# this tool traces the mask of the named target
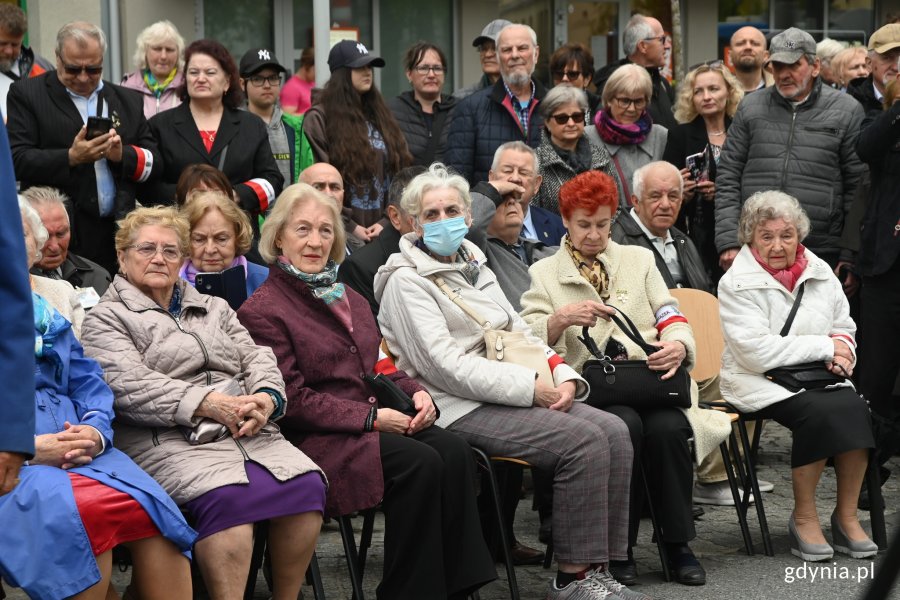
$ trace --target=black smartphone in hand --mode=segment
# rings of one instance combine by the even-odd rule
[[[90,116],[87,121],[86,139],[91,140],[106,134],[114,127],[111,119],[106,117]]]

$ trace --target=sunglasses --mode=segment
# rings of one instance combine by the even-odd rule
[[[715,60],[713,61],[702,62],[689,67],[688,71],[692,71],[696,69],[702,68],[706,68],[711,70],[715,69],[719,69],[725,66],[723,60]]]
[[[585,74],[579,71],[559,70],[553,72],[554,78],[561,80],[565,77],[570,81],[573,81],[583,75]]]
[[[567,124],[570,119],[577,124],[583,123],[585,119],[585,112],[577,112],[570,114],[555,114],[550,116],[558,125],[563,125]]]
[[[63,69],[67,75],[77,76],[84,72],[92,76],[100,75],[104,69],[102,65],[77,65],[63,64]]]

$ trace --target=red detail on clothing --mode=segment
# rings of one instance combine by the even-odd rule
[[[513,105],[511,97],[507,94],[506,94],[501,104],[506,108],[515,121],[522,133],[523,137],[527,142],[527,133],[523,127],[517,111]],[[531,125],[534,111],[540,101],[534,96],[529,107],[528,116],[529,128]]]
[[[95,556],[102,554],[123,543],[161,535],[159,530],[139,503],[129,495],[114,489],[98,481],[75,473],[68,473],[77,508]]]
[[[562,357],[555,353],[554,353],[548,357],[548,362],[551,374],[557,366],[565,362]]]
[[[201,140],[207,152],[210,153],[214,142],[216,131],[214,130],[199,130],[200,134]]]
[[[769,266],[762,258],[755,248],[751,247],[751,252],[759,265],[777,281],[783,285],[788,291],[792,292],[797,282],[804,271],[808,264],[808,259],[805,255],[805,248],[802,244],[798,243],[794,264],[784,269],[775,269]]]
[[[146,162],[144,153],[140,147],[133,145],[130,146],[135,150],[137,159],[136,166],[132,179],[136,181],[140,180],[143,173]]]
[[[855,340],[850,336],[846,334],[836,333],[831,335],[832,338],[837,338],[845,342],[852,348],[856,348]]]
[[[268,195],[265,190],[260,184],[253,180],[250,180],[244,183],[254,191],[259,200],[260,212],[266,211],[269,205]]]
[[[661,322],[656,324],[656,329],[660,335],[664,329],[672,324],[681,322],[684,323],[688,323],[688,320],[684,316],[680,315],[677,315],[670,317]]]
[[[29,78],[35,77],[42,74],[47,72],[47,70],[38,64],[34,63],[28,75]]]

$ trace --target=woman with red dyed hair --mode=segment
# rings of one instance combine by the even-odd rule
[[[579,372],[591,356],[577,338],[583,327],[589,327],[591,336],[612,360],[647,359],[649,367],[669,379],[681,365],[691,368],[696,353],[691,329],[668,290],[649,249],[620,245],[610,240],[610,232],[618,202],[617,184],[608,174],[589,170],[564,183],[559,194],[560,211],[568,232],[556,254],[534,264],[530,270],[532,285],[522,298],[522,317],[541,338]],[[633,585],[637,576],[632,550],[636,540],[643,499],[643,486],[638,484],[643,467],[660,524],[661,533],[676,580],[685,585],[704,585],[707,575],[687,544],[695,535],[692,513],[692,457],[688,439],[694,438],[698,462],[727,436],[729,429],[727,415],[697,409],[697,386],[692,383],[692,408],[663,407],[639,410],[627,405],[606,406],[602,409],[621,418],[628,427],[634,451],[631,490],[628,560],[610,562],[610,572],[624,585]],[[645,342],[660,348],[649,356],[609,319],[616,306],[636,323]],[[596,403],[597,397],[588,397],[587,404]]]

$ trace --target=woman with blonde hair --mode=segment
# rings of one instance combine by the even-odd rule
[[[185,45],[184,40],[174,25],[169,20],[161,20],[147,27],[138,35],[135,54],[133,59],[135,70],[123,77],[122,86],[136,90],[141,93],[144,99],[144,115],[148,119],[162,111],[179,106],[182,101],[177,92],[184,80],[182,55]]]
[[[683,202],[676,226],[691,237],[697,247],[709,275],[716,282],[721,275],[714,239],[714,210],[716,167],[733,117],[744,94],[742,85],[720,60],[693,66],[678,88],[674,115],[680,124],[669,131],[663,159],[681,169],[684,185]]]

